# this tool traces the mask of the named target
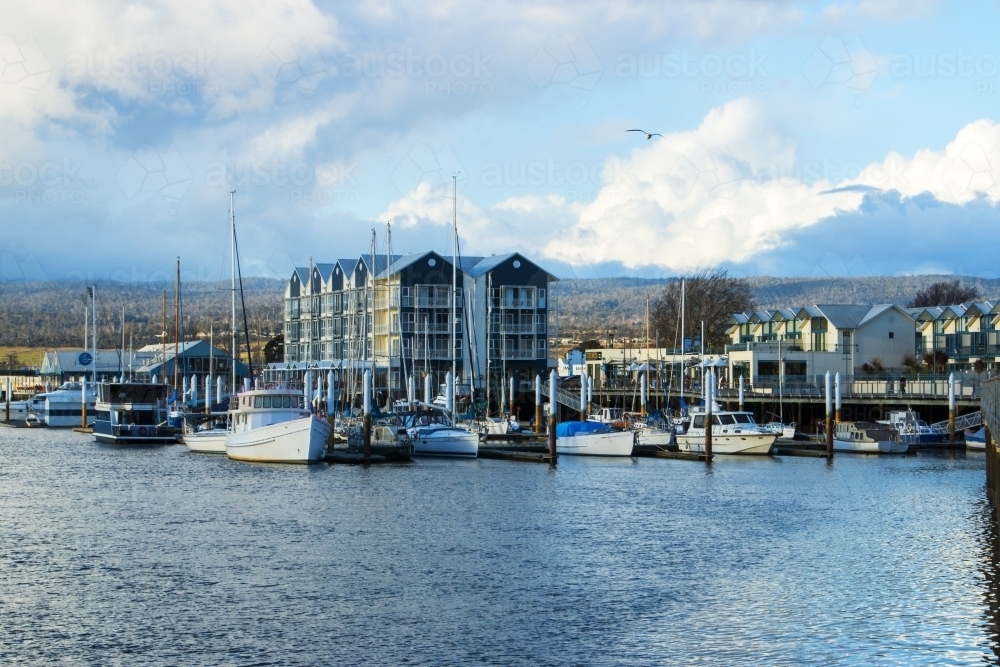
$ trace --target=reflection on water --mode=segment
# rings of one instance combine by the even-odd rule
[[[969,664],[998,659],[997,542],[984,495],[984,457],[964,454],[886,458],[843,455],[834,459],[721,458],[711,468],[689,461],[562,459],[557,468],[517,462],[422,460],[411,465],[380,467],[247,465],[170,446],[139,450],[97,446],[75,433],[0,430],[0,663],[29,662],[196,664],[814,664]]]

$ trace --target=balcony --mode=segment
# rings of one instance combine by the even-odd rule
[[[796,340],[781,340],[780,345],[781,354],[788,352],[820,352],[848,354],[857,349],[856,345],[829,344],[819,347],[812,347],[808,341]],[[725,346],[725,352],[748,352],[774,354],[779,353],[779,341],[763,341],[761,342],[752,342],[730,343]]]

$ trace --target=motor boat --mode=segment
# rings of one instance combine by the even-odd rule
[[[899,440],[911,446],[918,445],[938,444],[945,443],[948,438],[948,431],[943,428],[931,426],[921,419],[918,412],[911,410],[897,410],[888,412],[888,419],[876,422],[885,425],[898,432]]]
[[[82,426],[83,383],[74,381],[64,383],[57,389],[37,394],[27,401],[27,414],[24,418],[36,425],[43,425],[53,428],[67,428]],[[94,422],[96,395],[93,382],[86,382],[87,425],[92,426]]]
[[[985,438],[986,432],[985,427],[981,427],[977,430],[965,430],[964,437],[967,449],[974,450],[985,451]]]
[[[170,387],[165,384],[111,382],[99,384],[93,432],[96,442],[124,445],[177,443],[177,437],[174,429],[166,424],[166,401]]]
[[[795,423],[788,425],[781,422],[769,422],[765,424],[759,425],[760,430],[769,433],[773,433],[778,437],[789,439],[794,438],[796,431],[796,425]]]
[[[603,456],[631,456],[637,433],[631,430],[617,431],[602,423],[588,420],[577,422],[561,422],[556,427],[556,452],[560,455]]]
[[[311,413],[305,406],[305,400],[301,390],[283,387],[262,389],[253,389],[237,395],[231,403],[225,449],[228,458],[242,461],[284,463],[309,463],[318,461],[324,458],[332,428],[329,422]]]
[[[712,454],[768,455],[771,453],[777,434],[762,430],[755,422],[751,412],[720,411],[712,411],[711,417],[712,439]],[[695,453],[704,453],[706,416],[703,406],[692,407],[690,427],[683,433],[677,435],[677,444],[681,451]]]
[[[194,428],[186,426],[182,438],[183,443],[187,446],[190,451],[200,453],[209,453],[226,454],[226,441],[228,433],[228,425],[209,422]]]
[[[479,434],[454,425],[444,411],[435,410],[410,413],[401,416],[404,426],[413,446],[413,455],[418,456],[434,456],[443,457],[474,458],[478,457]]]
[[[898,431],[885,424],[874,422],[839,422],[835,425],[833,437],[833,451],[878,454],[901,454],[907,452],[909,445],[900,439]]]

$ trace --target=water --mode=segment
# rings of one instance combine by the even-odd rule
[[[558,468],[520,462],[422,460],[407,466],[256,466],[188,452],[182,445],[137,450],[98,445],[79,434],[2,429],[0,438],[0,663],[242,665],[283,664],[791,664],[795,663],[958,664],[994,662],[997,654],[997,548],[984,495],[984,457],[961,454],[894,458],[841,455],[831,464],[812,458],[721,459],[709,470],[698,462],[659,460],[561,459]]]

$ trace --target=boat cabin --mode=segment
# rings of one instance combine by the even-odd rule
[[[244,432],[259,428],[308,416],[310,413],[305,408],[304,397],[301,391],[288,388],[252,390],[238,395],[231,411],[231,424],[234,432]]]
[[[115,444],[175,442],[176,438],[172,429],[166,425],[167,399],[171,387],[166,384],[134,383],[100,383],[97,388],[97,398],[95,406],[94,436],[98,441]]]
[[[711,414],[712,423],[714,427],[722,427],[722,432],[732,432],[737,433],[744,429],[756,430],[757,426],[751,412],[721,412]],[[706,413],[693,414],[691,428],[696,429],[704,429]]]

